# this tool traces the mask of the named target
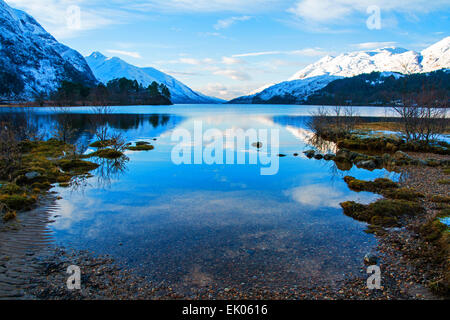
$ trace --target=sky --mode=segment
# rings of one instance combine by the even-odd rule
[[[154,67],[173,76],[195,90],[208,95],[229,99],[248,94],[260,88],[287,80],[299,70],[326,55],[336,55],[346,52],[393,46],[419,51],[450,35],[450,0],[230,0],[5,0],[10,6],[28,12],[49,32],[58,40],[85,55],[98,51],[107,56],[117,56],[130,63],[142,67]]]

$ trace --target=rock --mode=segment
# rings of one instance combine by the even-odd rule
[[[350,159],[350,152],[348,150],[342,149],[340,150],[336,153],[336,157],[343,159]]]
[[[397,151],[393,156],[395,159],[400,160],[408,160],[408,161],[412,159],[409,155],[402,151]]]
[[[282,154],[278,154],[278,157],[285,157],[288,155]]]
[[[367,265],[376,265],[378,262],[378,257],[375,255],[371,253],[367,253],[364,257],[364,263]]]
[[[376,163],[372,160],[369,160],[365,161],[361,161],[357,163],[358,168],[359,167],[371,169],[375,169],[376,167]]]
[[[335,157],[335,155],[330,153],[326,154],[325,154],[323,158],[328,161],[331,160],[333,160]]]
[[[309,158],[310,158],[314,157],[315,153],[315,150],[308,150],[304,152],[305,155]]]
[[[319,160],[323,159],[323,155],[321,154],[315,154],[314,157],[315,159]]]
[[[32,180],[40,176],[40,173],[39,173],[35,171],[31,171],[33,172],[29,172],[25,174],[25,176],[28,180]]]
[[[390,154],[386,153],[384,154],[383,154],[382,158],[384,163],[390,163],[391,159],[391,158]]]
[[[256,142],[252,144],[252,146],[258,148],[258,149],[262,148],[263,144],[262,142]]]
[[[293,155],[294,157],[298,157],[299,154],[298,153],[294,153]]]

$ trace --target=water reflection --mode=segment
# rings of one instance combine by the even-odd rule
[[[263,285],[274,289],[296,285],[316,285],[322,282],[327,284],[359,270],[363,256],[376,245],[374,237],[363,232],[366,226],[344,215],[338,204],[349,199],[366,203],[378,197],[369,193],[356,193],[350,190],[341,177],[348,174],[361,179],[371,179],[391,175],[384,170],[367,171],[353,167],[344,173],[331,162],[307,159],[301,152],[311,147],[310,134],[305,125],[308,116],[281,113],[279,106],[265,107],[264,112],[234,112],[227,107],[209,106],[192,110],[164,109],[159,112],[142,112],[124,113],[124,108],[116,109],[108,120],[108,126],[116,132],[122,133],[127,141],[151,141],[155,149],[148,152],[127,152],[123,161],[103,161],[93,177],[87,178],[82,192],[57,188],[63,199],[58,202],[60,208],[52,228],[57,244],[111,254],[124,263],[143,272],[158,281],[164,281],[181,290],[187,290],[192,286],[214,285],[219,286],[240,286],[242,282],[251,287]],[[174,145],[169,134],[177,127],[192,129],[194,121],[202,121],[205,130],[212,128],[223,130],[235,128],[280,129],[280,152],[288,156],[280,159],[280,172],[274,176],[260,176],[260,165],[174,165],[171,161],[171,151]],[[75,141],[88,145],[93,139],[89,123],[90,113],[72,112],[72,120],[78,129]],[[57,121],[54,114],[39,112],[34,121],[43,128],[49,128]],[[251,152],[247,149],[233,150],[236,154]],[[323,148],[331,151],[331,145]]]

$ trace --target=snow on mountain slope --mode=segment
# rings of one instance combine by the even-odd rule
[[[62,80],[77,82],[92,85],[98,82],[81,54],[74,50],[60,43],[43,28],[33,17],[22,11],[11,8],[4,1],[0,0],[0,71],[15,77],[22,85],[19,92],[15,95],[0,93],[0,98],[9,98],[19,100],[31,99],[36,95],[42,93],[50,93],[58,88]]]
[[[119,58],[115,57],[109,58],[98,52],[94,52],[89,56],[85,58],[98,80],[106,84],[109,81],[113,79],[125,77],[131,80],[135,80],[145,87],[149,85],[154,81],[165,84],[170,90],[172,97],[172,102],[177,103],[222,103],[223,101],[219,99],[203,95],[194,91],[176,79],[156,69],[150,67],[144,68],[140,68],[130,64]]]
[[[409,51],[405,49],[392,47],[368,51],[361,51],[342,54],[336,57],[327,56],[297,72],[286,82],[277,84],[262,91],[232,100],[233,103],[246,103],[265,101],[278,97],[294,97],[296,101],[300,102],[305,99],[315,91],[324,87],[329,83],[339,78],[346,77],[351,77],[363,74],[375,72],[390,72],[402,74],[410,74],[415,73],[428,72],[450,67],[450,37],[447,37],[419,53],[414,51]]]
[[[428,72],[441,69],[448,68],[450,67],[450,37],[447,37],[442,40],[431,46],[421,52],[423,58],[422,62],[423,68],[423,72]]]

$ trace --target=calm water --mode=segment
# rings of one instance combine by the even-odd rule
[[[307,141],[311,134],[304,125],[313,107],[281,106],[201,106],[182,105],[169,107],[116,107],[110,122],[110,127],[122,133],[128,141],[150,141],[156,148],[151,152],[127,152],[130,161],[118,164],[106,161],[81,188],[73,189],[54,188],[62,197],[55,212],[55,221],[51,226],[56,244],[79,249],[88,249],[100,254],[110,254],[118,260],[157,281],[165,281],[177,288],[188,288],[207,284],[222,287],[242,286],[253,287],[264,285],[273,288],[327,284],[359,272],[364,255],[377,245],[374,237],[363,232],[367,226],[344,215],[338,203],[348,200],[370,202],[377,197],[369,193],[356,193],[349,190],[342,178],[347,174],[362,179],[373,179],[379,177],[395,177],[383,170],[370,171],[354,168],[349,171],[341,171],[330,162],[307,159],[301,152],[311,148]],[[177,128],[191,128],[196,120],[201,120],[205,129],[216,128],[223,130],[231,128],[280,129],[280,152],[288,156],[280,159],[279,173],[272,176],[261,176],[259,165],[174,165],[171,160],[171,150],[176,143],[171,141],[171,132]],[[80,143],[94,142],[93,134],[86,131],[90,108],[73,108],[72,115],[79,128],[76,139]],[[49,132],[56,118],[51,110],[39,109],[34,116],[41,130]],[[386,114],[384,108],[360,108],[360,115],[382,116]],[[249,153],[246,149],[234,152]]]

